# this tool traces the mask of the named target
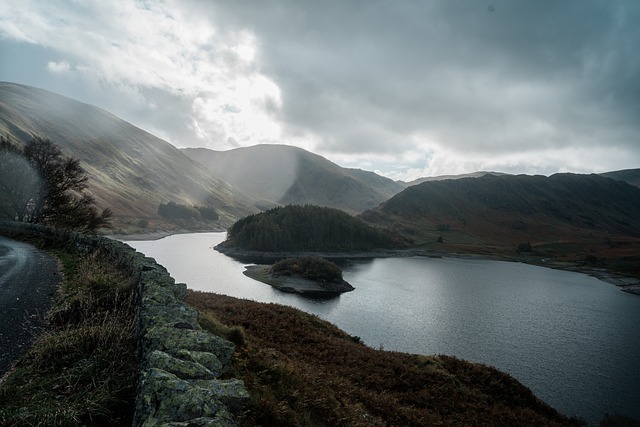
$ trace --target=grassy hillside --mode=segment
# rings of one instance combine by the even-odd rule
[[[186,156],[172,145],[126,122],[103,110],[41,89],[0,81],[0,132],[18,142],[26,142],[34,134],[43,135],[51,139],[62,148],[64,154],[78,158],[89,177],[89,188],[101,208],[110,207],[118,220],[148,218],[158,218],[157,211],[159,204],[171,201],[189,206],[212,206],[219,214],[222,222],[227,224],[251,211],[243,207],[244,201],[228,184],[212,177],[206,169]]]
[[[534,252],[570,258],[577,256],[632,258],[640,253],[640,189],[627,183],[595,175],[557,174],[550,177],[521,175],[517,176],[485,176],[478,178],[427,182],[408,188],[375,209],[362,214],[361,218],[378,225],[390,227],[412,238],[419,243],[439,248],[477,252],[514,252],[520,243],[529,242]]]
[[[235,355],[231,375],[244,381],[252,397],[248,409],[239,421],[241,426],[414,426],[437,425],[549,426],[578,425],[574,420],[567,419],[535,397],[531,391],[509,376],[492,368],[446,356],[422,356],[376,350],[366,346],[333,325],[296,309],[274,304],[264,304],[211,293],[189,292],[187,301],[201,312],[201,325],[215,332],[226,334],[239,345]]]
[[[403,189],[403,185],[374,173],[360,170],[343,168],[322,157],[299,148],[283,145],[259,145],[220,152],[201,148],[191,148],[182,150],[189,156],[204,165],[217,177],[246,192],[254,195],[260,208],[289,204],[310,204],[335,208],[351,213],[358,213],[375,207]]]

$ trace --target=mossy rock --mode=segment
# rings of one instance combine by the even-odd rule
[[[149,356],[148,362],[150,368],[157,368],[173,374],[179,378],[184,380],[195,379],[214,379],[218,377],[220,372],[219,371],[214,373],[198,362],[191,360],[186,360],[176,357],[174,357],[160,350],[154,350]],[[220,363],[217,364],[221,367]]]
[[[145,347],[147,351],[160,350],[170,354],[175,354],[182,349],[186,350],[211,353],[215,355],[222,365],[223,373],[229,369],[232,359],[235,346],[232,342],[225,340],[206,331],[194,329],[184,329],[172,326],[165,326],[159,325],[151,328],[147,331],[144,337]]]
[[[137,420],[134,420],[134,425],[140,425],[146,427],[165,425],[172,423],[182,423],[187,422],[191,425],[190,420],[208,418],[217,420],[218,426],[231,426],[235,425],[231,414],[223,403],[218,399],[210,388],[204,388],[190,383],[179,378],[175,375],[156,368],[151,368],[143,373],[137,403],[136,414]]]
[[[187,305],[181,303],[175,302],[167,305],[153,302],[155,301],[144,300],[140,311],[139,318],[141,330],[146,330],[155,326],[162,325],[174,325],[177,323],[187,324],[191,325],[191,329],[200,329],[198,322],[198,311]]]

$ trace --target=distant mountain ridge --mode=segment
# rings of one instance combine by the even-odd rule
[[[640,187],[640,168],[638,169],[629,169],[602,173],[599,175],[621,181],[625,181],[626,182],[637,187]]]
[[[483,171],[479,171],[475,172],[463,174],[451,175],[441,175],[425,177],[422,177],[409,182],[407,182],[407,186],[411,186],[420,184],[424,182],[431,181],[437,181],[451,179],[474,178],[482,177],[486,175],[493,175],[497,176],[504,175],[509,175],[504,173],[499,172]]]
[[[46,136],[58,144],[66,155],[78,158],[89,177],[89,190],[95,196],[99,207],[110,207],[117,218],[147,218],[157,216],[158,204],[172,201],[189,205],[206,205],[216,208],[224,222],[229,223],[250,212],[228,184],[212,177],[206,169],[186,156],[172,145],[134,126],[99,108],[44,90],[12,83],[0,82],[0,132],[18,142],[26,142],[35,134]]]
[[[607,239],[614,237],[640,238],[640,189],[622,181],[618,181],[598,175],[556,174],[551,176],[509,175],[499,176],[487,175],[477,178],[425,182],[408,188],[379,206],[361,215],[368,222],[396,229],[420,243],[432,243],[441,237],[444,243],[464,245],[485,245],[514,248],[521,242],[530,242],[535,245],[555,242],[594,243],[605,244]]]
[[[355,169],[342,168],[323,157],[293,146],[281,145],[257,145],[225,151],[215,151],[203,148],[186,148],[183,152],[209,169],[213,175],[239,189],[256,197],[258,207],[263,209],[276,205],[299,204],[310,204],[340,209],[353,214],[373,208],[404,189],[404,185],[371,172]]]

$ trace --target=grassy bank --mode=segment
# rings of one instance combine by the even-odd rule
[[[239,344],[230,375],[243,380],[251,395],[251,402],[247,411],[240,420],[241,425],[318,426],[332,425],[353,426],[372,426],[401,425],[405,426],[444,425],[578,425],[576,421],[565,418],[533,395],[531,391],[511,377],[492,368],[445,356],[421,356],[375,350],[360,343],[358,338],[350,336],[336,327],[313,316],[292,308],[274,304],[264,304],[210,293],[190,292],[186,300],[202,313],[202,326],[226,335]]]
[[[137,373],[137,343],[135,335],[135,317],[134,280],[124,274],[104,258],[99,251],[84,255],[62,248],[49,249],[60,258],[64,278],[55,306],[47,316],[48,330],[36,339],[33,346],[0,385],[0,425],[23,426],[130,425],[133,414]]]

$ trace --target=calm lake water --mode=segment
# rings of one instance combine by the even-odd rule
[[[616,287],[586,275],[509,262],[447,258],[391,258],[352,261],[343,266],[343,277],[357,289],[332,299],[314,299],[283,293],[243,275],[245,265],[212,249],[226,237],[224,233],[196,233],[170,236],[156,241],[125,242],[165,266],[177,282],[186,282],[191,289],[213,292],[263,302],[275,302],[299,308],[331,322],[375,348],[419,354],[446,354],[490,365],[509,373],[534,391],[536,395],[563,413],[581,418],[594,426],[607,413],[620,413],[640,419],[640,296],[624,293]]]

